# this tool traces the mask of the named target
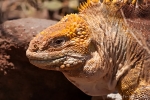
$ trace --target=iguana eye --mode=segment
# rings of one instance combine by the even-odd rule
[[[66,41],[63,39],[57,39],[55,42],[55,44],[60,45],[64,43]]]
[[[55,38],[52,42],[52,44],[54,47],[61,46],[66,42],[66,38],[64,37],[60,37],[62,38]]]

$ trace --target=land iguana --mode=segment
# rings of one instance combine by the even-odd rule
[[[54,70],[61,71],[70,82],[71,82],[85,93],[92,96],[100,96],[108,94],[117,91],[122,95],[123,100],[150,100],[150,54],[147,49],[145,49],[134,35],[139,34],[149,41],[149,31],[143,32],[137,29],[132,22],[132,18],[136,17],[140,19],[150,19],[150,8],[149,4],[145,1],[127,0],[122,1],[112,0],[105,0],[100,2],[99,0],[88,0],[79,6],[79,13],[67,15],[63,18],[58,23],[54,25],[49,27],[41,32],[35,37],[31,41],[28,49],[26,52],[26,54],[32,64],[40,68],[48,70]],[[128,24],[128,19],[130,19],[131,24]],[[149,28],[146,29],[149,30]]]

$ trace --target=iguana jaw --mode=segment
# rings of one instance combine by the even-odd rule
[[[62,52],[46,53],[43,52],[39,53],[38,51],[38,53],[30,51],[31,50],[27,50],[26,53],[26,54],[29,59],[30,63],[31,63],[36,66],[43,69],[52,70],[56,70],[60,71],[64,70],[68,70],[76,68],[80,67],[78,66],[81,65],[85,63],[87,59],[91,58],[90,57],[86,55],[82,55],[75,53],[65,53],[65,55],[62,54]]]

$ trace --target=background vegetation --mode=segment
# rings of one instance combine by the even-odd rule
[[[22,18],[31,17],[40,18],[56,20],[60,20],[61,18],[67,14],[74,13],[78,12],[77,8],[80,2],[86,1],[84,0],[0,0],[0,19],[1,23],[7,20],[17,19]]]

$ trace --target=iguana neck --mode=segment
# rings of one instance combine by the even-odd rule
[[[137,61],[142,61],[142,58],[144,55],[145,50],[140,46],[132,36],[130,32],[132,31],[125,22],[124,17],[122,14],[122,10],[114,10],[108,10],[109,8],[109,6],[100,4],[98,4],[89,10],[84,12],[82,12],[78,15],[82,17],[88,22],[86,23],[88,23],[92,33],[91,34],[91,41],[93,41],[97,49],[98,54],[96,55],[99,55],[99,61],[97,61],[98,65],[98,67],[93,67],[96,68],[97,68],[95,72],[95,73],[101,70],[104,71],[101,76],[103,76],[104,80],[108,83],[108,87],[110,90],[114,90],[115,86],[116,88],[117,83],[122,76],[129,70],[135,67],[137,63]],[[105,12],[108,11],[110,12]]]
[[[80,68],[72,71],[64,72],[67,77],[81,78],[85,80],[85,82],[93,81],[96,83],[106,83],[107,85],[107,89],[105,90],[109,90],[111,91],[115,90],[117,84],[121,77],[128,71],[136,66],[137,61],[141,61],[139,60],[142,59],[142,54],[143,56],[144,49],[140,47],[140,46],[136,41],[130,34],[131,30],[130,29],[126,24],[123,18],[123,15],[121,18],[121,10],[119,11],[112,10],[112,12],[105,12],[104,5],[100,4],[97,4],[93,9],[83,12],[80,13],[79,16],[86,20],[89,26],[88,26],[91,30],[91,44],[93,41],[93,45],[95,49],[95,51],[91,52],[91,58],[89,58],[82,66],[77,68]],[[106,11],[109,11],[107,5],[106,7]],[[103,9],[100,8],[103,7]]]

